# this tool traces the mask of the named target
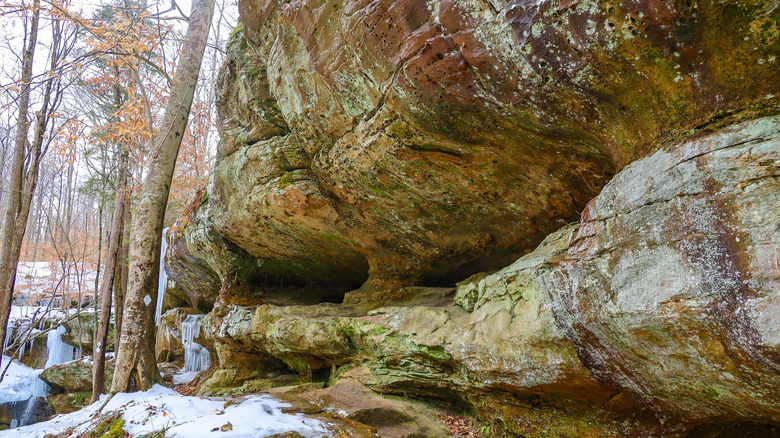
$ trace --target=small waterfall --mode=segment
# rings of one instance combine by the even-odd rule
[[[78,357],[79,349],[62,341],[62,335],[66,332],[66,328],[61,325],[48,333],[47,342],[48,357],[45,367],[48,368],[55,365],[71,361]]]
[[[201,321],[204,316],[202,313],[195,315],[188,315],[182,323],[182,342],[185,353],[184,372],[198,371],[197,372],[207,369],[210,365],[210,354],[208,350],[193,340],[200,335],[201,325]]]
[[[46,407],[45,398],[49,393],[49,385],[39,378],[44,369],[31,371],[24,379],[12,384],[10,390],[0,395],[0,403],[8,403],[13,416],[10,425],[11,429],[41,421],[40,416],[45,415]],[[63,342],[62,335],[66,332],[66,328],[60,324],[56,329],[49,331],[47,338],[47,347],[48,355],[45,368],[73,360],[79,355],[79,349]],[[24,365],[18,363],[11,365],[25,370]],[[23,351],[23,345],[19,353]],[[7,357],[3,357],[4,362]]]
[[[38,378],[44,369],[33,371],[27,378],[24,384],[24,393],[29,395],[26,400],[17,401],[12,403],[12,409],[14,416],[10,424],[10,428],[15,428],[24,426],[32,423],[33,416],[36,412],[41,398],[45,398],[49,393],[50,388],[47,383]]]
[[[164,265],[164,258],[168,245],[168,241],[167,237],[169,233],[169,228],[165,228],[162,233],[161,250],[160,257],[159,276],[157,300],[155,314],[155,324],[159,325],[161,317],[164,297],[166,289],[168,278]]]

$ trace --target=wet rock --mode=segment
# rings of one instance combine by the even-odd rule
[[[38,397],[32,406],[29,406],[30,401],[26,400],[0,404],[0,430],[5,430],[10,429],[12,425],[18,426],[18,421],[27,414],[26,425],[49,420],[56,414],[55,410],[47,401],[45,397]]]
[[[48,401],[51,406],[58,415],[71,413],[77,411],[90,404],[92,393],[91,391],[70,392],[63,394],[57,394],[49,397]]]
[[[18,360],[27,366],[36,369],[44,368],[48,357],[47,344],[47,340],[46,336],[39,336],[34,338],[32,345],[27,348],[24,355]]]

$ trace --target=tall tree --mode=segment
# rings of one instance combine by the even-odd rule
[[[7,204],[2,229],[2,248],[0,248],[0,338],[4,339],[10,312],[16,273],[21,247],[21,238],[19,244],[15,245],[19,233],[24,234],[24,229],[18,230],[24,227],[26,220],[21,223],[17,220],[21,211],[24,167],[29,122],[28,117],[31,89],[32,68],[38,33],[38,25],[40,14],[40,0],[35,0],[33,4],[32,15],[23,53],[21,85],[13,158],[10,174]]]
[[[119,257],[120,262],[118,268],[117,280],[114,288],[115,318],[115,345],[119,345],[124,313],[124,306],[128,280],[129,272],[129,265],[128,261],[129,253],[129,243],[131,239],[131,222],[132,218],[130,197],[126,196],[124,200],[122,227],[122,242]],[[126,177],[129,178],[129,171]]]
[[[127,173],[128,151],[120,145],[121,149],[113,217],[107,256],[100,295],[101,302],[99,323],[94,347],[92,401],[96,401],[103,392],[105,380],[105,347],[107,343],[111,312],[112,296],[112,288],[117,270],[117,264],[121,262],[120,257],[120,251],[122,230],[123,210],[125,205]]]
[[[52,117],[62,100],[64,90],[62,80],[63,64],[60,62],[73,47],[73,40],[67,42],[62,23],[55,19],[52,24],[52,38],[49,53],[49,70],[45,76],[41,107],[35,115],[35,130],[32,140],[28,139],[30,101],[34,53],[37,42],[41,6],[39,0],[34,0],[29,12],[31,16],[23,50],[21,86],[17,124],[12,165],[10,174],[8,198],[2,229],[2,248],[0,252],[0,338],[4,339],[13,298],[16,273],[33,197],[38,181],[40,162],[54,136],[53,132],[47,132]]]
[[[188,25],[176,71],[176,77],[152,154],[151,165],[143,185],[134,219],[133,236],[130,251],[130,261],[127,293],[116,366],[111,388],[112,393],[148,388],[160,380],[154,353],[154,308],[156,302],[161,236],[165,211],[176,161],[188,118],[207,40],[214,7],[214,0],[193,0]]]

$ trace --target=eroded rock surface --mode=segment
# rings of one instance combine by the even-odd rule
[[[688,419],[754,416],[758,419],[780,419],[780,396],[774,388],[780,387],[780,272],[777,265],[780,243],[780,118],[766,118],[728,128],[716,134],[661,151],[622,170],[587,207],[575,241],[555,269],[541,277],[551,298],[556,320],[568,339],[575,343],[581,360],[599,380],[616,384],[644,397],[649,404]]]
[[[592,425],[578,430],[603,436],[656,432],[673,433],[706,422],[754,421],[768,423],[779,421],[780,349],[780,273],[775,266],[780,240],[780,117],[768,117],[738,124],[685,142],[675,143],[623,169],[586,208],[580,224],[567,225],[549,236],[536,250],[496,273],[476,275],[459,284],[455,295],[423,294],[410,305],[391,305],[368,311],[357,305],[322,304],[314,306],[217,306],[204,323],[205,336],[213,342],[220,363],[210,390],[221,385],[236,385],[274,370],[291,369],[304,379],[352,379],[380,392],[462,403],[515,419],[511,430],[547,429],[522,414],[530,406],[545,406],[556,411],[555,418]],[[618,426],[613,415],[636,419],[634,426]],[[571,412],[589,412],[587,422]]]
[[[227,279],[227,289],[264,289],[318,285],[343,292],[363,286],[346,300],[380,303],[401,285],[451,285],[476,272],[500,268],[533,248],[551,232],[572,221],[618,169],[667,142],[735,113],[748,118],[777,111],[780,86],[778,13],[774,0],[760,0],[740,3],[643,1],[630,3],[588,0],[574,3],[499,1],[242,0],[239,5],[243,25],[233,36],[219,86],[222,139],[202,219],[208,232],[184,237],[198,275],[171,274],[183,285],[205,277],[212,297],[224,271],[244,273]],[[260,266],[209,260],[203,249],[222,238]]]

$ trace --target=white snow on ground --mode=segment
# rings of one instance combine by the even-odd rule
[[[53,320],[64,319],[66,318],[66,313],[62,310],[58,308],[48,308],[44,306],[22,306],[12,305],[9,320],[24,319],[29,319],[36,315],[39,321],[41,317],[45,315],[47,319]],[[93,309],[82,309],[81,313],[86,313],[93,312]],[[75,310],[71,310],[70,313],[75,313]]]
[[[185,371],[185,369],[181,369],[179,372],[173,375],[173,384],[186,384],[192,382],[197,375],[201,371]]]
[[[51,262],[26,262],[22,261],[18,263],[17,272],[17,282],[20,278],[33,277],[47,277],[52,275]]]
[[[184,396],[158,384],[146,392],[117,394],[104,408],[103,413],[107,414],[114,411],[123,411],[124,428],[132,437],[167,428],[165,438],[185,438],[213,436],[217,438],[247,438],[262,437],[293,430],[307,437],[319,438],[328,433],[322,422],[299,414],[285,414],[280,410],[285,404],[265,395],[251,396],[241,403],[224,407],[225,401],[205,398]],[[71,427],[76,427],[72,436],[78,436],[91,430],[100,419],[91,419],[106,398],[105,394],[99,401],[79,411],[70,414],[57,416],[51,420],[16,429],[0,432],[0,437],[31,438],[41,438],[48,434],[60,433]],[[221,431],[229,422],[233,430]]]
[[[56,290],[56,295],[61,297],[64,291],[74,296],[78,294],[80,283],[82,296],[91,296],[94,292],[94,282],[97,272],[94,267],[84,264],[75,265],[71,264],[67,265],[63,268],[61,264],[53,262],[36,262],[20,261],[17,268],[15,287],[15,295],[17,299],[16,304],[29,304],[36,303],[42,298],[51,298]]]

